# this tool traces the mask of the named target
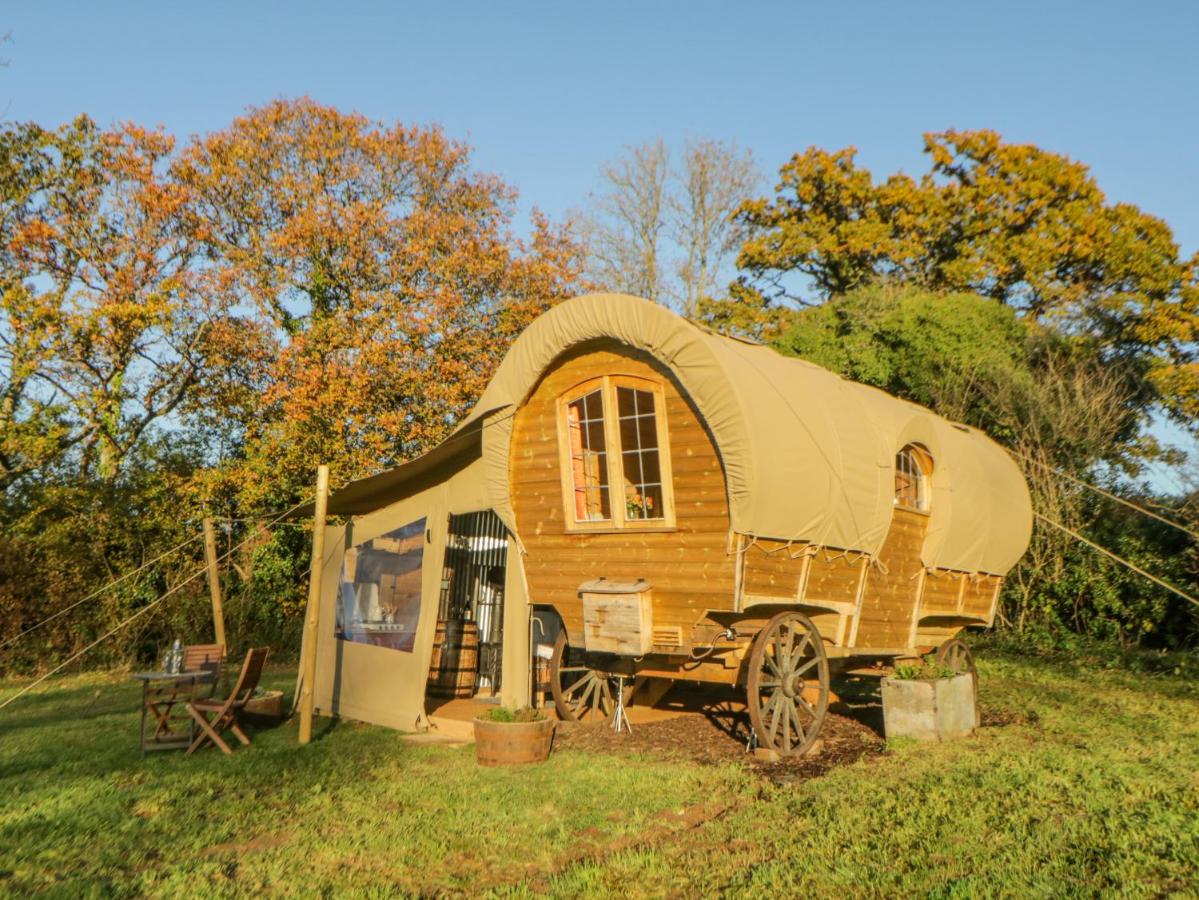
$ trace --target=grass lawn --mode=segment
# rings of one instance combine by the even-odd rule
[[[386,729],[321,720],[312,746],[297,747],[294,723],[256,734],[254,746],[228,759],[211,749],[188,760],[176,752],[140,757],[136,747],[138,686],[117,675],[92,674],[64,679],[0,712],[0,891],[10,894],[51,893],[67,896],[154,895],[474,893],[582,895],[715,893],[979,896],[984,895],[1197,895],[1199,882],[1199,685],[1193,680],[1124,674],[983,654],[982,705],[990,725],[972,739],[935,746],[902,745],[810,781],[775,785],[736,765],[705,766],[673,759],[570,750],[556,753],[546,766],[514,770],[479,769],[472,749],[411,745]],[[279,672],[267,681],[288,688],[293,676]]]

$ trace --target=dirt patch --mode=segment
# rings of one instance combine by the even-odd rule
[[[709,701],[694,709],[678,711],[685,713],[659,721],[634,724],[632,733],[617,734],[609,728],[565,722],[559,724],[554,745],[555,750],[572,749],[609,753],[639,753],[685,759],[707,765],[730,763],[742,765],[777,783],[817,777],[832,769],[882,752],[884,743],[877,733],[857,718],[832,712],[827,713],[821,732],[822,747],[809,755],[770,762],[759,759],[747,750],[749,723],[743,706],[731,700]]]
[[[1035,712],[1023,713],[1015,710],[1004,708],[982,708],[980,718],[980,727],[1001,727],[1017,725],[1036,724],[1039,719]]]
[[[249,852],[264,851],[282,846],[288,842],[292,835],[291,831],[273,834],[261,835],[247,841],[233,842],[228,842],[211,846],[200,852],[202,856],[209,856],[230,853],[240,854]]]

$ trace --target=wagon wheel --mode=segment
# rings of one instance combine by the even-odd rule
[[[937,650],[936,661],[938,665],[942,665],[959,674],[968,672],[972,677],[975,700],[975,712],[976,728],[981,722],[981,714],[977,703],[978,689],[978,674],[971,649],[967,644],[959,639],[952,639],[943,643]]]
[[[749,662],[747,696],[750,717],[759,745],[785,756],[803,754],[817,738],[827,709],[829,693],[829,668],[822,641],[814,624],[805,615],[786,611],[772,618],[755,638]]]
[[[550,664],[550,683],[557,713],[562,720],[595,724],[609,722],[615,710],[619,682],[616,677],[597,671],[586,664],[585,655],[568,645],[565,631],[561,629],[556,640]],[[632,679],[625,679],[625,703],[629,702],[633,690]]]

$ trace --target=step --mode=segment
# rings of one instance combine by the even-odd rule
[[[456,741],[469,742],[474,742],[474,729],[472,720],[463,720],[433,715],[429,717],[430,727],[430,733]]]

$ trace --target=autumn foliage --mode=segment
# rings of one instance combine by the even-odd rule
[[[239,422],[243,484],[269,490],[284,472],[292,483],[309,477],[316,460],[331,462],[336,483],[390,466],[431,447],[473,403],[513,338],[532,318],[573,291],[580,263],[568,233],[535,214],[527,242],[513,236],[510,225],[515,192],[498,179],[470,170],[468,149],[435,129],[382,125],[303,100],[274,103],[235,121],[232,126],[186,148],[173,172],[190,197],[184,225],[206,251],[201,290],[243,325],[234,332],[252,366],[238,378],[260,390],[257,402]]]
[[[1192,430],[1199,415],[1199,261],[1183,259],[1167,224],[1128,204],[1109,201],[1082,163],[984,131],[927,135],[928,172],[876,180],[848,150],[809,149],[784,164],[773,196],[755,199],[753,162],[730,144],[692,143],[672,188],[661,144],[635,150],[633,163],[612,167],[589,248],[536,211],[528,223],[514,221],[516,190],[471,165],[470,149],[436,128],[377,122],[302,98],[251,109],[222,130],[187,140],[129,123],[103,128],[84,116],[53,130],[34,123],[0,124],[0,642],[126,572],[139,573],[0,658],[0,667],[36,668],[82,646],[196,571],[200,550],[195,542],[157,562],[160,553],[196,537],[203,515],[222,519],[221,549],[250,539],[225,567],[231,640],[285,644],[296,634],[307,555],[303,526],[257,531],[260,516],[306,499],[317,463],[331,464],[334,486],[410,459],[438,443],[475,401],[516,335],[545,308],[586,289],[584,270],[611,287],[637,283],[653,294],[665,281],[656,243],[669,224],[680,255],[677,305],[721,328],[771,337],[777,345],[989,428],[1012,447],[1030,447],[1086,478],[1099,464],[1128,473],[1162,452],[1143,432],[1150,410],[1166,410]],[[1128,603],[1126,587],[1095,593],[1111,577],[1048,561],[1056,594],[1043,609],[1077,609],[1086,590],[1092,620],[1138,637],[1152,634],[1167,615],[1151,603]],[[148,616],[104,657],[144,659],[174,635],[206,633],[206,588],[197,580],[161,615]],[[736,245],[740,277],[724,292],[716,279]],[[1114,400],[1096,414],[1094,387],[1107,378]],[[1182,555],[1154,537],[1149,560]],[[1115,521],[1075,504],[1079,522]],[[1124,539],[1134,556],[1143,536],[1126,528]]]
[[[382,124],[301,98],[253,109],[225,129],[177,147],[171,135],[126,124],[103,130],[85,117],[54,132],[29,123],[0,129],[0,260],[3,264],[3,308],[0,317],[0,477],[6,520],[0,559],[27,570],[29,541],[44,541],[40,578],[0,591],[1,637],[37,619],[49,582],[63,594],[80,593],[147,558],[151,549],[193,531],[204,513],[241,519],[306,497],[317,462],[330,463],[335,485],[404,461],[436,444],[476,399],[516,334],[536,315],[578,289],[582,261],[569,233],[535,212],[525,238],[514,231],[515,191],[496,177],[471,169],[469,149],[434,128]],[[128,522],[96,532],[100,518],[109,519],[123,503]],[[131,595],[111,610],[114,619],[145,601]],[[48,521],[78,525],[49,542]]]
[[[1116,355],[1150,353],[1163,405],[1189,420],[1199,413],[1199,373],[1195,361],[1199,321],[1199,258],[1183,259],[1168,224],[1128,203],[1110,203],[1085,165],[1035,146],[1004,143],[995,131],[949,131],[924,136],[930,170],[917,179],[898,172],[879,182],[856,162],[854,148],[833,152],[811,147],[781,167],[775,196],[744,202],[739,216],[752,232],[737,260],[745,274],[732,289],[732,302],[716,307],[711,314],[752,331],[778,323],[779,301],[817,302],[882,280],[937,291],[962,291],[978,294],[1014,308],[1032,321],[1095,337]]]

